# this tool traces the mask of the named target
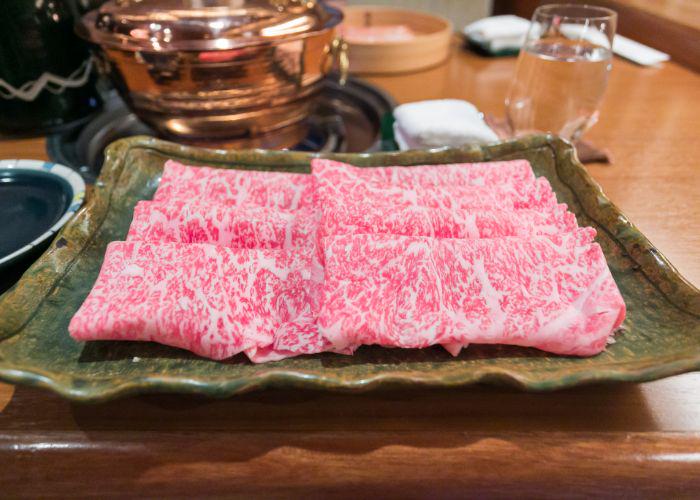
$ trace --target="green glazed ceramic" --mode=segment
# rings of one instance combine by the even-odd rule
[[[68,336],[67,325],[95,282],[108,241],[125,239],[135,204],[154,195],[165,159],[229,168],[308,172],[311,155],[291,152],[205,150],[181,146],[144,137],[121,140],[108,147],[104,168],[87,205],[66,225],[48,250],[29,270],[15,288],[0,298],[0,377],[7,381],[46,387],[74,400],[103,400],[126,394],[149,392],[187,392],[222,397],[264,387],[304,387],[334,390],[366,390],[387,386],[460,386],[476,383],[506,383],[527,390],[550,390],[599,381],[646,381],[700,368],[700,295],[603,194],[576,158],[571,145],[547,135],[489,146],[440,150],[331,156],[360,166],[405,165],[527,158],[538,175],[548,177],[560,201],[567,203],[582,225],[592,225],[628,307],[628,317],[612,345],[601,355],[584,359],[549,355],[532,349],[500,346],[471,346],[454,359],[440,348],[406,350],[363,347],[353,356],[322,354],[253,366],[241,355],[222,363],[199,358],[184,351],[148,343],[114,342],[77,343]]]

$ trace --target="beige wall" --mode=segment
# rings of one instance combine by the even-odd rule
[[[347,0],[347,5],[357,5],[366,4],[399,6],[432,12],[449,18],[454,24],[456,30],[461,32],[461,28],[470,22],[490,15],[492,6],[492,0]]]

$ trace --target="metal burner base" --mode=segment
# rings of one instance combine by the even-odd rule
[[[350,79],[344,87],[329,77],[315,104],[314,111],[306,121],[273,132],[262,136],[238,138],[221,142],[191,142],[169,137],[162,138],[185,144],[214,148],[235,149],[263,148],[268,149],[286,149],[315,152],[361,152],[382,150],[382,121],[393,112],[394,100],[385,93],[372,85],[358,79]],[[103,150],[109,143],[122,138],[137,135],[157,135],[153,130],[138,119],[126,106],[119,96],[114,91],[105,100],[104,110],[87,123],[75,128],[47,137],[47,152],[52,161],[73,167],[81,173],[87,182],[94,182],[104,161]]]

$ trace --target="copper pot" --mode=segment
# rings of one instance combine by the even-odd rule
[[[346,63],[343,44],[335,39],[334,28],[343,18],[339,11],[312,0],[110,0],[100,8],[85,15],[78,28],[78,33],[97,46],[101,66],[132,110],[144,121],[164,135],[193,140],[215,140],[264,134],[301,121],[309,114],[311,102],[336,58]]]

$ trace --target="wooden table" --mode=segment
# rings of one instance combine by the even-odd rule
[[[139,397],[98,405],[73,405],[45,391],[0,384],[0,489],[2,496],[124,496],[132,494],[187,496],[205,494],[238,496],[387,497],[480,496],[505,497],[615,496],[625,493],[637,496],[697,496],[700,492],[700,374],[689,374],[640,385],[589,386],[555,393],[528,394],[509,389],[481,387],[449,391],[396,391],[356,395],[274,390],[218,401],[172,396]],[[693,283],[700,284],[700,76],[671,63],[661,68],[641,68],[616,60],[600,122],[587,137],[611,152],[615,164],[588,166],[607,193]],[[469,99],[486,112],[502,114],[502,103],[514,66],[515,59],[483,59],[455,47],[447,64],[418,74],[371,79],[402,101],[448,97]],[[0,143],[0,157],[45,158],[43,139]]]

